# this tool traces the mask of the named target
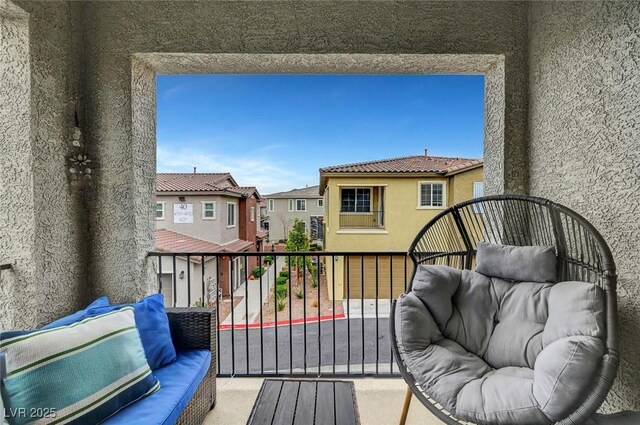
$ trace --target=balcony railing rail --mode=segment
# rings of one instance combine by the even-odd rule
[[[217,323],[217,372],[219,377],[242,376],[394,376],[398,374],[389,340],[388,317],[392,300],[406,289],[413,265],[405,253],[383,252],[291,252],[179,253],[151,252],[149,256],[158,275],[158,291],[164,294],[166,306],[215,306]],[[231,292],[235,285],[224,277],[236,278],[239,274],[243,283]]]
[[[384,211],[380,210],[381,211],[357,212],[347,212],[341,211],[339,214],[339,225],[340,229],[384,229]]]

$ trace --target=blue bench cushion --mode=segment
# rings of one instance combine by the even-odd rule
[[[207,372],[211,361],[211,353],[207,350],[178,351],[177,360],[173,363],[153,371],[156,377],[160,382],[161,386],[159,391],[127,407],[103,423],[105,425],[127,424],[134,425],[167,425],[174,424],[191,399]]]

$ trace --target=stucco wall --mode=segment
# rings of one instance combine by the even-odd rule
[[[594,224],[611,246],[618,267],[620,323],[622,358],[619,376],[605,406],[606,410],[629,409],[640,410],[640,327],[640,283],[640,255],[638,250],[640,238],[640,156],[638,145],[640,138],[640,111],[638,94],[640,90],[640,2],[564,2],[558,5],[550,2],[532,4],[530,22],[530,194],[551,198],[574,209]]]
[[[173,223],[173,204],[179,204],[178,195],[160,195],[156,197],[158,202],[165,202],[165,216],[164,220],[156,220],[156,227],[170,230],[219,244],[223,244],[239,239],[239,224],[238,222],[241,218],[239,212],[239,207],[240,199],[235,197],[209,195],[195,196],[185,196],[185,203],[193,205],[193,216],[194,222],[191,224]],[[202,219],[202,202],[214,202],[216,206],[216,217],[213,219]],[[236,204],[236,226],[231,228],[227,227],[227,202],[232,202]]]
[[[76,34],[80,34],[78,9],[67,2],[30,2],[0,3],[0,23],[3,43],[8,42],[10,47],[2,50],[0,72],[0,145],[0,260],[16,260],[14,271],[1,273],[0,328],[6,329],[36,326],[76,309],[88,298],[85,269],[86,223],[81,192],[66,181],[74,105],[81,102],[81,80],[76,65],[79,58]],[[11,10],[18,11],[17,4],[24,12],[10,18]]]
[[[132,129],[139,124],[132,114],[132,55],[136,53],[385,53],[479,53],[505,56],[506,104],[489,107],[488,120],[502,119],[492,111],[504,108],[506,149],[495,156],[496,175],[505,177],[493,182],[500,191],[524,191],[526,187],[526,111],[527,105],[526,6],[516,2],[429,2],[413,3],[391,2],[196,2],[168,1],[164,2],[95,2],[87,5],[85,12],[85,39],[87,110],[94,155],[101,161],[91,219],[91,241],[97,247],[92,256],[91,280],[110,294],[143,293],[150,283],[139,278],[144,265],[139,260],[144,244],[135,244],[130,237],[150,233],[155,225],[150,218],[147,223],[132,216],[146,203],[153,208],[153,194],[148,183],[155,168],[154,159],[135,163],[137,147],[132,139]],[[137,90],[137,80],[133,80],[133,91]]]

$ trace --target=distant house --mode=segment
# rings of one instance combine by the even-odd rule
[[[305,225],[306,230],[312,241],[321,242],[324,236],[323,215],[324,217],[324,200],[319,191],[319,186],[312,186],[298,189],[266,195],[268,221],[266,221],[269,232],[269,240],[274,241],[285,240],[295,218],[300,219]]]
[[[259,208],[258,203],[262,198],[255,187],[240,187],[229,173],[193,173],[158,173],[156,180],[156,249],[165,252],[232,252],[261,251],[266,233],[260,226]],[[245,281],[246,276],[256,264],[257,257],[249,257],[245,269],[244,258],[223,256],[211,263],[205,257],[205,275],[215,278],[215,282],[225,295],[232,292]],[[202,274],[198,267],[201,257],[190,257],[191,264],[187,267],[186,259],[180,260],[176,266],[178,275],[192,269],[196,274],[192,276],[191,283],[198,282],[200,297],[202,296]],[[184,305],[184,299],[179,295],[188,291],[184,288],[170,295],[177,296],[179,305]],[[173,273],[173,269],[163,268],[163,274]],[[162,276],[163,281],[169,278],[173,284],[174,277]],[[212,273],[210,268],[215,268],[217,263],[219,269]],[[163,284],[163,292],[167,293]],[[192,305],[195,300],[191,297]]]
[[[320,192],[326,199],[324,220],[325,232],[324,251],[385,251],[406,252],[418,231],[430,220],[448,206],[483,194],[483,161],[479,159],[470,159],[427,156],[421,155],[320,168]],[[364,298],[382,298],[395,297],[404,290],[405,279],[411,275],[411,261],[407,261],[407,268],[403,257],[385,258],[379,259],[377,274],[379,282],[394,282],[380,285],[376,293],[375,273],[365,273],[363,286],[362,263],[365,270],[376,270],[375,258],[353,256],[347,266],[343,258],[328,264],[328,273],[333,274],[331,268],[335,266],[336,286],[336,298],[340,299],[347,290],[344,286],[345,281],[351,282],[348,290],[351,297],[359,298],[364,285]]]

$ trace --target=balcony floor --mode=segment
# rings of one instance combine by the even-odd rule
[[[406,388],[406,384],[401,379],[385,378],[353,378],[345,377],[344,380],[353,380],[355,384],[357,401],[362,425],[394,425],[398,423]],[[207,416],[204,425],[245,425],[263,380],[262,378],[219,378],[217,382],[217,403],[215,409]],[[423,406],[413,398],[408,416],[407,425],[437,425],[441,423],[435,417],[431,416]]]

